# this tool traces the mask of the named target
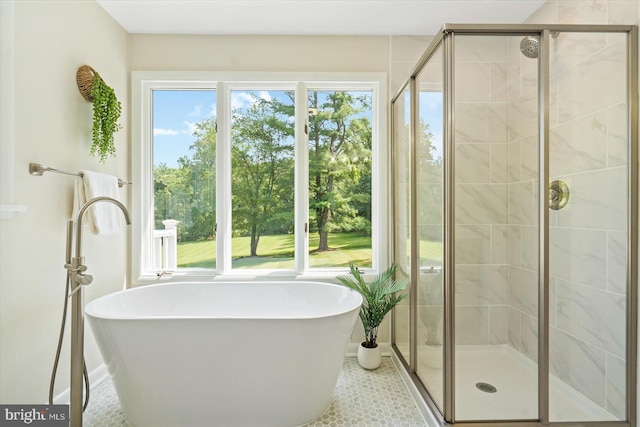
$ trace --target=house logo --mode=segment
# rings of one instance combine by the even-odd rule
[[[0,405],[0,427],[28,426],[39,427],[69,427],[69,405]]]

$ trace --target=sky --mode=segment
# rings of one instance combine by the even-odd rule
[[[429,128],[433,136],[433,145],[435,149],[434,158],[442,157],[443,141],[443,96],[442,92],[432,91],[421,91],[419,98],[419,112],[420,116],[429,126]]]
[[[153,90],[153,162],[155,167],[163,163],[170,167],[177,167],[177,161],[180,157],[192,155],[189,148],[194,142],[193,132],[196,124],[208,118],[216,118],[216,90]],[[232,90],[230,96],[232,109],[246,109],[257,97],[268,100],[276,98],[285,102],[290,102],[283,91],[264,91]],[[430,114],[441,113],[441,98],[439,103],[427,95],[428,99],[426,104]],[[441,136],[441,115],[431,125],[431,130],[435,137]],[[363,92],[352,92],[360,96]],[[421,95],[421,108],[423,100]],[[364,114],[370,115],[370,111]]]
[[[208,118],[216,117],[216,94],[215,90],[153,90],[153,142],[154,166],[164,163],[170,167],[177,167],[177,158],[189,154],[189,148],[194,142],[193,132],[194,124]]]
[[[153,140],[154,166],[164,163],[170,167],[177,167],[177,161],[180,157],[191,154],[189,148],[194,142],[193,132],[195,124],[207,118],[216,118],[216,90],[153,90]],[[235,90],[230,93],[232,109],[242,110],[246,108],[258,98],[269,100],[275,98],[290,102],[283,91],[259,91]]]
[[[433,136],[432,140],[434,149],[434,158],[443,157],[443,145],[444,141],[443,132],[443,93],[438,91],[421,91],[419,95],[419,113],[422,120],[429,125],[429,129]],[[405,123],[409,123],[410,119],[411,109],[409,92],[407,90],[404,100]]]

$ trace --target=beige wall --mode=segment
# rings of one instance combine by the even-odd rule
[[[389,57],[389,75],[390,87],[389,96],[391,100],[407,81],[411,73],[417,62],[425,52],[427,48],[433,39],[433,36],[392,36],[391,38]]]
[[[388,62],[389,39],[385,37],[348,37],[336,36],[330,37],[308,36],[217,36],[163,35],[131,35],[131,52],[130,69],[138,71],[159,71],[163,70],[180,71],[310,71],[327,72],[332,71],[387,72]]]
[[[365,72],[389,72],[389,98],[393,97],[408,78],[410,72],[431,41],[431,36],[378,36],[364,37],[342,36],[225,36],[160,35],[131,35],[130,52],[130,69],[137,71],[240,71]]]
[[[47,398],[49,376],[54,356],[62,307],[65,277],[64,260],[66,220],[71,216],[73,178],[49,173],[42,177],[32,177],[27,172],[28,162],[34,162],[71,171],[85,169],[98,170],[125,178],[129,176],[128,95],[129,70],[308,71],[387,72],[392,64],[395,69],[406,67],[428,44],[420,37],[338,37],[129,35],[94,2],[34,1],[15,3],[14,151],[13,203],[27,206],[28,211],[0,222],[0,287],[1,293],[0,402],[44,402]],[[75,71],[82,64],[92,65],[115,90],[123,104],[124,129],[115,136],[119,156],[103,165],[89,155],[91,119],[91,106],[80,95],[75,84]],[[85,233],[84,250],[90,272],[96,279],[87,292],[87,300],[122,288],[126,283],[128,243],[125,234],[114,236],[95,236]],[[64,346],[56,395],[68,387],[68,337]],[[89,331],[87,337],[88,370],[92,371],[102,362]],[[379,334],[381,342],[389,342],[389,329],[386,321]],[[360,342],[362,333],[359,325],[353,341]],[[122,189],[122,198],[128,203],[128,189]]]
[[[73,177],[48,173],[40,178],[28,175],[28,163],[33,162],[73,171],[88,169],[106,172],[124,178],[128,176],[128,137],[127,108],[128,72],[127,63],[128,35],[96,2],[54,1],[16,1],[14,11],[14,83],[13,122],[14,170],[13,179],[14,203],[27,206],[27,212],[15,214],[13,218],[0,221],[0,403],[45,402],[61,318],[65,281],[65,238],[66,222],[71,216]],[[98,71],[123,103],[123,130],[116,134],[117,158],[108,160],[104,165],[89,155],[93,107],[79,94],[75,81],[76,69],[86,63]],[[125,282],[127,243],[126,234],[96,237],[86,232],[84,242],[86,262],[95,281],[87,291],[87,300],[122,288]],[[68,388],[68,334],[55,393]],[[88,332],[87,362],[89,371],[103,363]],[[124,201],[128,199],[126,188],[121,194]]]

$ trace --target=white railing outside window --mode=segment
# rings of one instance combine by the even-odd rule
[[[162,230],[153,230],[153,269],[161,273],[159,274],[173,272],[177,269],[177,227],[179,221],[171,219],[163,220],[162,222],[166,229]]]

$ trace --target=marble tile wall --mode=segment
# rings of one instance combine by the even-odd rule
[[[506,344],[508,339],[508,221],[509,217],[508,204],[509,114],[508,93],[508,62],[506,38],[493,36],[456,36],[455,84],[455,216],[456,344],[473,345]]]
[[[508,36],[507,41],[508,63],[508,145],[508,232],[507,240],[508,256],[508,309],[507,343],[534,361],[538,359],[538,272],[538,150],[538,93],[537,60],[525,57],[520,51],[519,45],[522,38]]]
[[[550,178],[565,180],[571,191],[570,202],[565,208],[550,214],[550,368],[552,373],[619,419],[625,417],[625,344],[627,187],[626,130],[625,41],[619,34],[562,34],[551,40],[550,123]],[[508,343],[533,360],[537,359],[537,263],[536,162],[536,139],[527,137],[536,124],[526,121],[530,114],[535,114],[535,61],[522,57],[515,43],[509,46],[508,78],[509,106],[508,178],[508,265]],[[548,0],[526,23],[609,24],[639,24],[638,1],[576,0]]]

